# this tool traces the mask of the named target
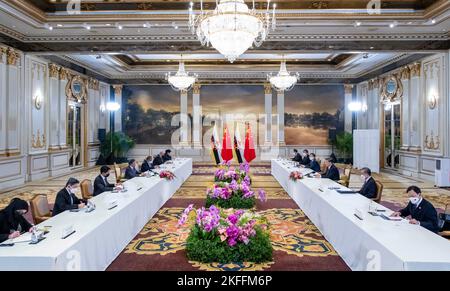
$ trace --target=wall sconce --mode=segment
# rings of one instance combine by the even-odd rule
[[[364,103],[361,108],[362,112],[365,113],[368,111],[368,105]]]
[[[348,107],[349,111],[354,112],[358,112],[362,110],[362,104],[359,102],[350,102],[348,105]]]
[[[436,95],[435,94],[431,95],[428,99],[428,105],[430,110],[434,110],[436,108],[437,104],[437,99],[438,99]]]
[[[106,110],[106,108],[104,104],[100,105],[100,108],[99,108],[102,113],[104,113]]]
[[[34,105],[37,110],[40,110],[42,107],[42,97],[40,95],[36,95],[33,99],[34,99]]]

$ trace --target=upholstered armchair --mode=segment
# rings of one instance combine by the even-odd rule
[[[88,200],[91,198],[92,198],[94,190],[93,187],[91,180],[86,179],[82,181],[80,185],[81,189],[82,197],[84,200]]]
[[[52,217],[52,213],[49,207],[47,196],[42,194],[38,194],[33,197],[30,201],[30,205],[32,216],[33,219],[35,224],[38,224],[43,222]]]
[[[375,198],[372,198],[373,201],[379,203],[381,202],[382,194],[384,186],[382,183],[376,180],[375,181],[375,182],[377,186],[377,194]]]

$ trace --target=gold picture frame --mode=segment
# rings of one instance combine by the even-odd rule
[[[69,82],[67,83],[66,90],[66,94],[69,100],[70,99],[75,100],[78,102],[85,103],[87,99],[87,82],[81,76],[75,75],[77,76],[71,76],[71,78],[69,78]]]

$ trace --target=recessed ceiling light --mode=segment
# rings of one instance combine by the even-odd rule
[[[361,26],[362,23],[359,21],[355,21],[354,24],[355,27],[357,27]]]
[[[106,26],[111,26],[111,24],[107,23]]]
[[[436,22],[435,18],[434,20],[433,18],[431,21],[432,24],[435,24]]]
[[[63,27],[63,25],[61,24],[57,24],[57,27]]]
[[[372,46],[369,48],[372,50],[375,48]]]
[[[390,24],[389,25],[390,28],[395,28],[396,27],[396,23],[395,22]]]

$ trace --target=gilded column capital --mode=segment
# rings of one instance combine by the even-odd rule
[[[409,80],[410,78],[410,68],[407,66],[406,66],[402,68],[400,72],[400,76],[401,80]]]
[[[6,52],[7,58],[7,65],[16,66],[18,61],[20,58],[20,54],[18,52],[11,48],[8,48]]]
[[[113,85],[113,90],[114,88],[115,95],[122,95],[123,85]]]
[[[420,77],[421,73],[421,63],[419,62],[420,63],[415,63],[408,66],[410,70],[410,77]]]
[[[68,80],[69,78],[69,73],[67,69],[62,67],[59,70],[59,80]]]
[[[55,64],[52,63],[48,65],[49,71],[49,77],[52,78],[57,78],[59,77],[59,73],[60,67]]]
[[[272,87],[270,83],[265,83],[264,86],[265,94],[272,94]]]
[[[197,83],[193,85],[193,94],[200,94],[201,84],[197,84]]]
[[[353,90],[353,84],[344,84],[345,95],[346,94],[352,94]]]

